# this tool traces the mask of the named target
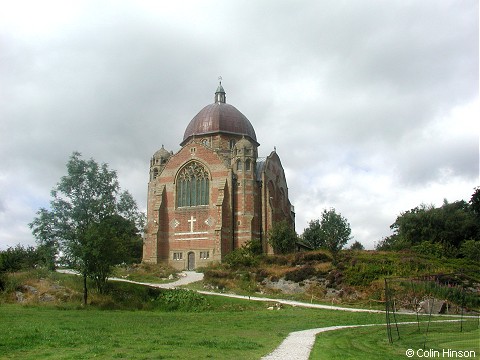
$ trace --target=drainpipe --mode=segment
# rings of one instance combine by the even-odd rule
[[[235,208],[236,185],[236,183],[237,179],[236,174],[232,173],[232,222],[232,251],[235,250],[235,229],[236,225]]]

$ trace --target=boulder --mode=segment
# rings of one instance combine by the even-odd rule
[[[21,303],[25,301],[25,298],[23,293],[19,291],[16,291],[15,293],[15,297],[17,302]]]
[[[418,307],[417,312],[421,313],[430,314],[430,313],[435,314],[442,314],[446,313],[447,305],[446,301],[433,298],[429,298],[422,301],[418,304]]]

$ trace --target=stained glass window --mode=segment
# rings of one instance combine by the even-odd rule
[[[208,171],[199,162],[189,162],[179,173],[177,179],[176,191],[177,201],[177,206],[180,207],[207,205],[209,204],[209,178]]]

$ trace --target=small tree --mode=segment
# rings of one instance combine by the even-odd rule
[[[316,220],[312,220],[309,222],[309,226],[305,229],[304,230],[302,237],[304,241],[308,244],[314,249],[319,249],[325,247],[325,244],[321,235],[321,228],[320,221],[321,220],[317,219]]]
[[[268,237],[268,241],[271,246],[276,254],[284,254],[292,252],[295,250],[295,246],[297,239],[297,234],[293,228],[286,220],[282,220],[282,221],[275,223],[269,231]]]
[[[346,219],[339,214],[338,215],[333,207],[329,210],[324,210],[319,221],[320,226],[319,235],[320,239],[318,241],[323,244],[322,247],[323,247],[331,252],[334,262],[336,262],[338,253],[346,244],[351,238],[351,230],[350,225]]]
[[[80,153],[74,151],[67,164],[67,175],[62,177],[60,181],[51,192],[52,198],[49,210],[42,208],[37,212],[37,216],[29,226],[40,245],[48,246],[63,254],[63,260],[83,275],[84,289],[84,303],[87,303],[87,276],[95,280],[97,285],[109,275],[109,269],[104,266],[125,261],[128,257],[126,253],[119,250],[126,248],[121,244],[128,242],[127,238],[136,237],[143,225],[144,217],[139,211],[131,195],[127,192],[120,192],[116,172],[108,169],[106,164],[99,165],[92,159],[87,161],[82,159]],[[136,235],[125,223],[129,222],[136,225]]]
[[[100,222],[91,224],[87,230],[85,236],[85,241],[82,248],[82,254],[88,276],[93,279],[96,286],[100,292],[104,292],[107,279],[111,275],[113,266],[123,262],[128,263],[138,262],[138,249],[142,250],[138,245],[139,243],[141,247],[141,239],[133,221],[126,219],[119,215],[113,215],[101,220]]]
[[[364,246],[358,241],[356,241],[350,246],[350,250],[364,250]]]

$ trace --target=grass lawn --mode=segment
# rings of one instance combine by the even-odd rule
[[[89,359],[94,357],[104,359],[116,358],[122,359],[259,359],[277,347],[291,331],[343,324],[352,324],[381,323],[385,318],[379,314],[337,312],[301,308],[285,307],[280,310],[266,310],[268,304],[216,297],[208,298],[216,310],[199,312],[119,311],[91,309],[69,309],[63,310],[53,307],[6,305],[0,305],[0,359]]]
[[[380,326],[357,328],[327,332],[319,334],[309,359],[339,359],[343,360],[356,359],[382,360],[386,359],[399,360],[408,359],[405,352],[409,349],[415,350],[412,358],[416,359],[424,357],[443,358],[455,358],[455,356],[443,356],[443,349],[475,351],[476,359],[480,359],[480,332],[477,319],[470,319],[464,325],[464,331],[460,332],[460,323],[431,323],[429,329],[428,336],[425,331],[427,324],[424,320],[419,329],[417,325],[399,325],[400,340],[395,331],[393,335],[394,343],[390,344],[387,338],[385,326]],[[411,318],[402,320],[410,321],[415,320]],[[425,342],[425,350],[423,346]],[[437,353],[431,351],[439,351]]]
[[[384,324],[385,314],[357,313],[285,306],[279,310],[267,310],[272,303],[257,302],[216,296],[204,296],[205,306],[183,307],[189,311],[162,311],[160,292],[168,299],[172,292],[126,283],[111,283],[109,295],[98,294],[94,291],[90,292],[90,305],[81,309],[81,279],[72,275],[39,273],[37,281],[30,275],[28,284],[41,288],[46,280],[76,291],[69,301],[49,305],[36,301],[29,305],[9,304],[7,295],[0,299],[0,359],[122,359],[259,359],[272,351],[293,331],[338,325]],[[416,333],[416,326],[401,327],[401,340],[389,345],[384,326],[334,331],[319,335],[311,359],[405,359],[405,350],[409,348],[419,348],[424,335]],[[452,327],[443,329],[443,337],[435,337],[429,333],[429,346],[433,348],[470,349],[470,344],[478,339],[478,322],[475,327],[469,327],[467,337],[457,338],[448,334]],[[26,281],[12,276],[10,287],[15,288]],[[415,316],[401,315],[397,321],[415,321]]]

